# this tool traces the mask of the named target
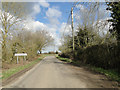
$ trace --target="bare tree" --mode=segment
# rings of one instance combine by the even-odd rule
[[[10,30],[14,30],[16,26],[16,25],[20,24],[21,20],[22,22],[25,15],[23,10],[26,10],[24,8],[24,4],[20,4],[13,2],[2,2],[2,8],[0,10],[0,22],[2,26],[1,33],[2,31],[2,50],[3,60],[6,60],[6,51],[7,53],[6,46],[6,42],[8,41],[6,41],[8,37]]]
[[[40,50],[41,53],[42,48],[44,48],[52,43],[50,42],[54,42],[53,41],[52,35],[51,37],[50,34],[44,30],[40,31],[36,31],[35,33],[35,37],[34,35],[35,39],[35,43],[37,44],[37,49]]]

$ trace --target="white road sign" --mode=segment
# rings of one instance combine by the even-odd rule
[[[16,56],[27,56],[27,53],[18,53],[16,54],[14,55]]]
[[[17,56],[17,65],[19,63],[18,56],[24,56],[24,60],[26,60],[25,56],[27,56],[27,53],[16,53],[15,56]]]

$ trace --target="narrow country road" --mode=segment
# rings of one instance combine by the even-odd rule
[[[46,56],[42,61],[29,71],[27,72],[23,75],[17,79],[17,80],[6,86],[4,87],[19,88],[110,88],[115,87],[115,82],[111,81],[108,81],[105,77],[105,76],[93,73],[81,67],[77,67],[66,63],[59,60],[54,56]]]

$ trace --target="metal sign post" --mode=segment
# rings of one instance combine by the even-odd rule
[[[26,61],[26,57],[24,56],[27,56],[27,53],[18,53],[14,55],[17,56],[17,65],[19,62],[18,56],[23,56],[25,61]]]

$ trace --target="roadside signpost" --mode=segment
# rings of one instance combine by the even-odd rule
[[[27,55],[27,53],[16,53],[15,56],[17,56],[17,65],[19,62],[18,57],[21,56],[23,56],[25,61],[26,61],[25,55],[26,57]]]

